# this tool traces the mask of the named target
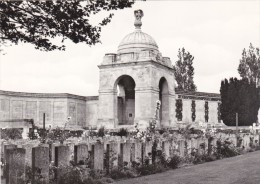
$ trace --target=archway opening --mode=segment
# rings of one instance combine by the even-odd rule
[[[160,121],[164,124],[168,121],[169,121],[169,92],[167,80],[163,77],[162,77],[159,82],[159,99],[161,102],[161,106],[159,116]]]
[[[129,75],[125,75],[120,77],[117,83],[117,112],[118,124],[121,125],[130,125],[134,124],[135,112],[135,82],[132,77],[128,76]]]

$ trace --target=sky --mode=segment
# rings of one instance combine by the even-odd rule
[[[183,47],[194,56],[193,64],[195,72],[194,79],[198,91],[205,92],[219,93],[221,79],[233,77],[240,77],[237,71],[243,48],[248,49],[251,42],[255,47],[260,47],[260,0],[207,0],[189,0],[181,1],[173,0],[171,1],[153,1],[139,2],[135,3],[133,7],[122,10],[114,11],[114,16],[111,23],[102,29],[101,38],[102,43],[91,47],[85,44],[75,44],[69,41],[65,42],[67,47],[65,51],[55,51],[47,52],[36,50],[32,44],[22,44],[9,46],[4,48],[4,55],[0,54],[0,89],[9,91],[51,93],[68,93],[85,96],[91,96],[98,95],[99,81],[99,70],[97,66],[101,64],[105,53],[116,53],[120,41],[128,34],[134,31],[134,10],[138,9],[142,9],[144,13],[142,20],[142,31],[152,36],[157,43],[160,51],[164,57],[170,57],[173,65],[177,59],[178,49]],[[95,24],[108,12],[102,12],[90,20]]]

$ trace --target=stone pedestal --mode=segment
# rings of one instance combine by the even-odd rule
[[[39,174],[43,177],[41,180],[41,184],[48,184],[49,182],[49,148],[47,144],[46,146],[44,146],[36,147],[32,148],[32,164],[33,180],[33,184],[40,180],[37,177],[38,173]],[[40,170],[40,173],[37,172]]]
[[[7,149],[6,152],[6,164],[7,162],[6,169],[7,173],[6,184],[25,184],[24,178],[25,174],[25,149],[21,148],[16,148],[14,149]]]

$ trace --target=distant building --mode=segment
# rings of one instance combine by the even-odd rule
[[[159,114],[160,126],[169,127],[176,127],[182,124],[199,124],[203,123],[217,125],[220,121],[219,110],[220,98],[219,94],[196,92],[183,92],[175,90],[175,80],[171,60],[167,57],[163,57],[154,39],[149,35],[141,31],[141,19],[143,15],[142,9],[135,11],[135,31],[125,36],[119,45],[117,53],[109,53],[105,55],[102,63],[98,66],[100,70],[99,92],[99,96],[87,97],[63,93],[59,94],[39,93],[26,93],[20,92],[0,91],[0,121],[11,119],[33,118],[36,125],[42,125],[44,112],[46,115],[46,126],[63,126],[67,120],[67,116],[71,118],[67,126],[69,128],[79,128],[91,126],[104,126],[108,128],[116,128],[128,126],[133,126],[135,122],[141,126],[146,127],[151,119],[155,117],[156,102],[160,99],[161,105]]]

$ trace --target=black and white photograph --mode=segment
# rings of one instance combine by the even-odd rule
[[[260,0],[0,0],[0,144],[1,158],[0,165],[1,177],[0,184],[195,184],[260,184],[260,15]]]

